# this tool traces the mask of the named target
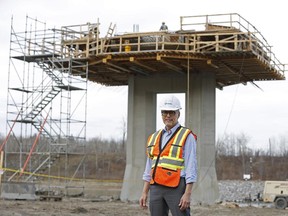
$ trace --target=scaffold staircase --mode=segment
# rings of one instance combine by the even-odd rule
[[[41,113],[53,100],[61,91],[63,89],[67,89],[66,85],[65,85],[59,77],[53,72],[56,70],[61,70],[61,72],[68,72],[69,68],[64,68],[64,63],[68,64],[67,63],[68,60],[63,60],[61,61],[57,60],[57,66],[56,63],[50,58],[48,58],[44,60],[37,60],[36,63],[51,79],[51,86],[44,87],[48,92],[44,97],[42,92],[38,93],[37,91],[32,94],[34,94],[37,92],[37,95],[33,98],[37,98],[42,97],[42,98],[38,104],[37,103],[27,115],[23,118],[25,122],[29,122],[30,121],[35,128],[39,131],[40,131],[41,125],[39,121],[35,121],[34,119],[41,114]],[[53,143],[56,142],[53,137],[44,127],[41,134],[51,139]],[[53,82],[57,85],[52,84]],[[48,89],[51,88],[50,90]]]
[[[70,50],[63,43],[63,41],[86,40],[84,50],[91,45],[90,49],[100,50],[99,47],[92,47],[100,44],[99,38],[94,36],[90,42],[90,37],[86,38],[85,34],[89,31],[90,24],[84,24],[73,26],[66,28],[61,26],[61,31],[47,28],[45,23],[27,16],[26,23],[24,31],[15,32],[13,26],[13,19],[11,26],[11,34],[9,60],[8,80],[7,113],[7,122],[8,128],[11,128],[9,134],[13,134],[10,139],[6,141],[5,158],[9,161],[6,166],[16,171],[12,175],[6,172],[4,178],[9,181],[15,180],[34,181],[45,179],[48,175],[52,175],[57,172],[51,168],[57,164],[65,172],[56,174],[62,177],[66,177],[71,174],[67,172],[69,166],[68,155],[73,154],[85,154],[85,145],[81,141],[86,139],[86,117],[88,74],[88,63],[87,59],[72,55]],[[79,164],[84,166],[83,161],[79,159]],[[18,176],[18,170],[24,174]],[[14,155],[20,155],[15,160]],[[79,171],[78,166],[75,173]],[[108,35],[114,33],[110,31]],[[63,179],[59,178],[59,182]],[[1,145],[2,150],[4,146]]]
[[[31,168],[31,174],[25,178],[25,181],[29,181],[33,177],[36,172],[44,173],[48,168],[57,158],[63,149],[56,144],[60,141],[56,137],[51,134],[57,134],[56,128],[55,130],[52,125],[47,122],[46,121],[46,125],[42,125],[39,116],[42,115],[42,112],[53,100],[63,89],[67,89],[67,85],[64,84],[61,78],[55,73],[56,71],[69,73],[69,60],[63,59],[58,59],[53,57],[51,58],[45,58],[39,59],[35,58],[35,62],[48,76],[51,80],[48,85],[43,88],[42,91],[36,91],[32,92],[30,96],[35,100],[40,101],[35,105],[31,106],[26,103],[27,107],[32,107],[31,111],[22,118],[21,122],[27,123],[31,123],[38,133],[45,137],[49,139],[51,143],[50,154],[45,154],[41,155],[37,161],[42,161],[40,164],[34,161],[30,164]],[[49,91],[45,96],[43,93],[43,91]],[[15,176],[11,176],[10,180]],[[39,90],[41,88],[38,86]]]

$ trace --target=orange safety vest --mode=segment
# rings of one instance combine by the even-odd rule
[[[181,126],[176,129],[174,133],[162,149],[161,150],[161,145],[162,129],[149,136],[147,143],[147,154],[152,160],[151,175],[152,177],[150,183],[151,184],[157,183],[158,184],[170,187],[177,187],[179,183],[180,179],[180,173],[184,166],[183,149],[186,139],[191,132],[193,134],[191,130],[187,128]]]

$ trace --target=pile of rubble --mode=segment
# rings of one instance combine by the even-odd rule
[[[224,202],[235,202],[256,201],[260,199],[261,199],[263,193],[264,187],[264,181],[253,181],[247,180],[249,181],[241,180],[243,181],[237,180],[224,180],[218,182],[219,188],[219,195],[220,193],[219,201]]]

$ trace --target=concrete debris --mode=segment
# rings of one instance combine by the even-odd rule
[[[258,198],[259,200],[259,195],[261,198],[264,188],[264,181],[250,181],[238,180],[240,181],[234,180],[223,180],[218,182],[219,188],[220,197],[219,198],[219,202],[242,202],[257,201]]]

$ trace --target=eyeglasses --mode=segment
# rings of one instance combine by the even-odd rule
[[[170,115],[171,117],[176,115],[176,111],[161,111],[161,115],[163,116],[167,116],[169,113],[169,117]]]

